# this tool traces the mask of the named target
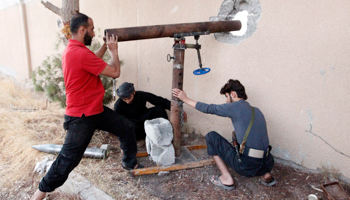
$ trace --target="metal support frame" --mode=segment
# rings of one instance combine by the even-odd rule
[[[183,78],[184,62],[185,48],[186,50],[185,39],[184,37],[179,37],[181,38],[174,38],[174,46],[173,44],[174,53],[173,70],[172,89],[177,88],[182,90],[183,88]],[[181,136],[182,136],[181,129],[181,119],[182,101],[172,95],[171,109],[170,116],[170,121],[172,125],[173,129],[174,136],[173,143],[175,151],[175,156],[179,156],[181,154],[180,150]]]
[[[230,21],[201,22],[177,24],[157,25],[153,26],[131,27],[115,29],[105,29],[105,36],[108,32],[109,35],[113,34],[118,36],[118,42],[136,40],[149,39],[167,37],[174,37],[174,46],[173,44],[174,54],[172,58],[169,54],[167,57],[168,62],[169,61],[174,58],[173,65],[172,89],[177,88],[183,90],[184,57],[186,48],[193,48],[197,50],[197,54],[201,71],[195,75],[204,74],[208,72],[207,68],[202,70],[202,64],[199,50],[201,47],[198,43],[198,39],[200,35],[206,35],[219,32],[227,32],[240,30],[242,25],[240,21],[234,20]],[[180,156],[181,138],[182,135],[181,130],[182,120],[181,116],[182,112],[183,102],[172,95],[170,117],[170,121],[172,125],[174,135],[173,144],[175,151],[175,156]],[[191,163],[179,166],[172,166],[169,168],[163,169],[160,171],[169,171],[179,169],[189,168],[202,166],[213,163],[212,159],[205,161],[198,161],[204,163]],[[196,44],[185,44],[185,36],[195,36]],[[157,169],[153,169],[153,174],[156,171],[160,172],[158,167]]]

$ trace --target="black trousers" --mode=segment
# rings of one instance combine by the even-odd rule
[[[234,146],[219,134],[215,131],[211,131],[206,135],[207,151],[208,155],[215,156],[213,155],[218,155],[224,162],[238,173],[243,176],[250,177],[257,176],[261,176],[268,172],[272,170],[274,163],[273,155],[269,154],[263,158],[253,158],[243,154],[240,154],[241,163],[239,161]]]
[[[137,163],[136,157],[137,147],[134,132],[134,126],[130,121],[107,107],[104,106],[104,111],[101,113],[96,115],[85,117],[84,115],[81,117],[73,117],[65,115],[64,127],[67,131],[63,146],[58,156],[45,176],[44,176],[39,185],[39,190],[43,192],[50,192],[61,186],[66,180],[69,174],[79,163],[96,129],[109,132],[117,136],[120,141],[120,147],[123,151],[124,154],[122,160],[123,165],[130,167],[134,167]]]
[[[164,108],[161,106],[157,106],[150,108],[141,116],[137,119],[130,119],[130,121],[132,121],[135,127],[135,131],[136,139],[139,140],[144,140],[146,136],[145,130],[144,127],[144,123],[147,119],[148,120],[159,118],[163,118],[168,119],[167,112],[166,114],[165,108]]]

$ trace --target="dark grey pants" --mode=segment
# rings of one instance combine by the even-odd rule
[[[211,131],[206,135],[207,151],[208,155],[212,156],[217,155],[229,166],[241,175],[248,177],[261,176],[268,172],[272,170],[274,163],[273,155],[269,154],[263,158],[253,158],[243,154],[240,154],[241,162],[239,162],[235,149],[232,144],[215,131]]]
[[[120,147],[123,151],[124,155],[122,159],[123,166],[134,167],[137,163],[136,157],[137,149],[133,125],[130,121],[107,107],[104,106],[104,111],[101,113],[96,115],[85,117],[85,114],[81,117],[73,117],[65,115],[64,127],[67,131],[63,146],[58,156],[45,176],[44,176],[39,185],[39,190],[43,192],[50,192],[61,186],[66,180],[69,174],[79,163],[96,129],[109,132],[117,136],[120,141]]]

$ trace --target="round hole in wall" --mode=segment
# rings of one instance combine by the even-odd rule
[[[257,24],[261,16],[262,10],[259,0],[224,0],[218,12],[218,16],[210,17],[210,21],[236,20],[240,20],[242,23],[242,27],[240,31],[235,31],[223,33],[215,33],[214,35],[216,40],[223,43],[230,44],[237,44],[252,36],[254,32],[255,32],[257,28]]]

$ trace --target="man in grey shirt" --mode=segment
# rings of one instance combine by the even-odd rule
[[[226,103],[221,105],[207,104],[195,101],[187,97],[184,91],[177,89],[173,89],[173,95],[192,107],[202,112],[230,118],[234,127],[238,143],[242,144],[247,129],[251,121],[253,122],[246,141],[245,146],[241,153],[238,153],[231,143],[214,131],[209,132],[206,136],[207,147],[208,154],[212,156],[222,175],[211,176],[210,181],[214,184],[228,190],[234,189],[234,181],[228,169],[227,164],[239,174],[247,177],[260,176],[260,183],[269,186],[276,184],[276,182],[270,173],[273,167],[274,163],[273,157],[270,153],[271,148],[268,137],[265,118],[261,111],[255,107],[252,108],[247,101],[247,97],[244,86],[237,80],[230,79],[221,89],[220,94],[225,95],[226,99]],[[255,114],[252,120],[253,110]]]

